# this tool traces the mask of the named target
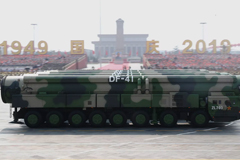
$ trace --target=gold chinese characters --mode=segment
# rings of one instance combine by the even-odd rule
[[[8,44],[7,46],[7,41],[3,41],[0,45],[1,46],[3,46],[3,54],[5,55],[9,54],[7,52],[7,48],[10,47],[12,48],[11,53],[14,55],[19,55],[22,51],[23,49],[23,53],[27,53],[34,54],[36,50],[38,50],[37,53],[40,54],[46,54],[48,51],[48,46],[47,42],[43,41],[38,42],[38,48],[35,48],[34,45],[34,41],[30,41],[27,45],[26,47],[23,47],[19,41],[13,41],[10,46]],[[71,54],[83,54],[84,52],[84,41],[82,40],[72,40],[71,43]]]

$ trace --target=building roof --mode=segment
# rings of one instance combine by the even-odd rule
[[[133,36],[131,37],[135,36],[138,37],[143,36],[148,37],[148,34],[124,34],[124,37],[126,37],[130,36],[128,37]],[[117,35],[115,34],[98,34],[98,37],[114,37]]]
[[[124,22],[120,17],[116,22]]]

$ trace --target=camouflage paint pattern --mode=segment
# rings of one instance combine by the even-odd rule
[[[222,73],[212,72],[205,70],[142,70],[118,71],[82,70],[80,71],[51,71],[19,76],[8,76],[3,79],[2,84],[1,96],[4,103],[11,103],[12,107],[29,108],[110,108],[136,108],[136,110],[143,108],[169,109],[174,108],[197,109],[201,108],[206,110],[213,120],[234,120],[239,118],[240,102],[239,96],[240,76]]]

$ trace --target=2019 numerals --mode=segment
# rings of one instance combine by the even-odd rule
[[[196,43],[196,49],[197,53],[205,53],[207,49],[206,46],[206,44],[204,40],[198,40]],[[222,51],[220,52],[225,53],[229,53],[231,50],[231,44],[229,40],[225,39],[221,41],[220,45],[222,46]],[[182,53],[185,54],[192,54],[193,52],[194,51],[189,51],[192,46],[192,41],[190,40],[185,40],[183,43],[184,46],[187,43],[189,43],[187,47],[185,49],[184,48]],[[213,41],[209,43],[209,46],[213,45],[212,49],[213,47],[213,53],[216,53],[217,51],[216,47],[217,49],[218,47],[216,45],[216,40],[213,40]],[[200,43],[202,43],[202,48],[200,51],[200,46],[199,48]],[[227,43],[227,45],[224,44]]]

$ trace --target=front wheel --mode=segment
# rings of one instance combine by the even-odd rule
[[[35,128],[39,127],[42,123],[42,117],[40,113],[36,111],[29,111],[29,113],[28,111],[24,117],[25,124],[30,128]]]

